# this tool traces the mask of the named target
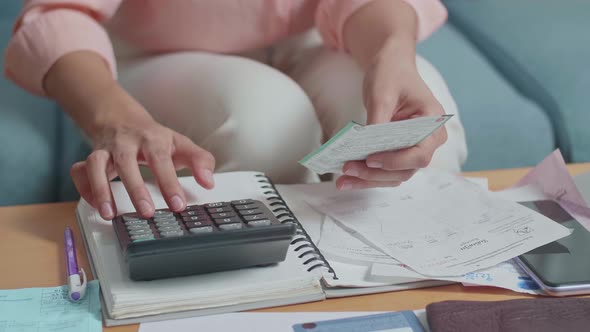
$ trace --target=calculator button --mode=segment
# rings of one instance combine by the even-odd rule
[[[245,210],[258,208],[258,205],[256,204],[248,204],[244,205],[237,205],[234,207],[238,210]]]
[[[210,217],[206,215],[199,215],[195,216],[191,216],[183,217],[183,221],[187,222],[194,221],[205,221],[210,220]]]
[[[186,222],[185,224],[187,228],[193,228],[198,227],[209,226],[212,224],[211,220],[207,220],[203,221],[196,221]]]
[[[257,208],[256,209],[246,210],[240,210],[239,212],[242,216],[251,215],[262,214],[262,210],[261,210]]]
[[[215,219],[222,218],[226,218],[235,217],[236,215],[236,213],[234,212],[223,212],[221,213],[215,213],[211,214],[211,217]]]
[[[255,215],[247,215],[243,217],[247,222],[261,219],[267,219],[267,217],[265,215],[261,214],[257,214]]]
[[[185,233],[181,230],[174,230],[176,231],[171,231],[161,232],[160,235],[165,238],[172,237],[176,237],[185,235],[183,234]]]
[[[269,226],[271,223],[272,222],[268,219],[258,219],[260,220],[255,220],[248,222],[248,226],[254,227],[265,226]]]
[[[229,206],[229,203],[225,202],[213,202],[215,203],[211,203],[205,204],[206,209],[207,208],[214,208],[225,207]]]
[[[162,210],[156,210],[154,213],[154,218],[159,217],[174,217],[174,213],[170,211]]]
[[[139,219],[137,220],[130,220],[125,222],[126,227],[127,226],[136,225],[147,225],[147,220],[143,219]]]
[[[219,225],[219,228],[223,230],[241,229],[243,224],[241,223],[233,223],[229,224],[225,224]]]
[[[132,235],[131,238],[134,241],[132,242],[137,242],[146,240],[150,240],[154,239],[154,236],[151,234],[139,234],[137,235]]]
[[[202,215],[206,214],[205,210],[191,210],[187,211],[181,212],[181,216],[183,217],[197,215]]]
[[[156,222],[156,226],[158,227],[162,227],[178,225],[179,224],[176,220],[174,221],[166,221]]]
[[[122,217],[124,221],[128,221],[141,220],[142,218],[136,215],[126,215],[122,216]]]
[[[135,230],[131,230],[129,231],[129,235],[133,235],[148,234],[152,234],[152,233],[151,229],[137,229]]]
[[[153,218],[154,222],[163,222],[176,221],[176,218],[173,216],[163,216],[159,217],[155,217]]]
[[[208,207],[207,210],[210,213],[216,213],[229,212],[234,210],[231,207],[227,206],[223,207]]]
[[[186,211],[193,210],[203,210],[203,206],[201,205],[189,205],[186,207]]]
[[[213,231],[213,227],[211,226],[207,226],[203,227],[200,227],[192,228],[188,231],[194,234],[198,234],[209,233]]]
[[[150,226],[146,224],[141,224],[139,225],[132,225],[126,226],[127,230],[131,230],[142,229],[150,229]]]
[[[178,231],[182,231],[182,230],[179,225],[175,225],[177,226],[170,226],[158,227],[158,231],[160,232],[161,235],[163,232]]]
[[[231,201],[231,204],[234,205],[239,205],[250,204],[255,203],[255,201],[251,199],[242,199],[244,200],[239,200]]]
[[[214,219],[215,223],[219,225],[220,224],[237,223],[241,222],[240,218],[236,216],[232,217],[226,218],[218,218]]]

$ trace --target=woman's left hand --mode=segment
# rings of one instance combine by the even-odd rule
[[[415,63],[416,59],[414,50],[409,51],[403,43],[393,40],[383,47],[367,67],[363,89],[364,102],[367,112],[367,124],[378,124],[424,116],[439,116],[445,114],[443,109],[419,74]],[[412,177],[418,169],[428,166],[436,149],[442,145],[447,139],[447,133],[443,126],[426,139],[412,147],[396,151],[376,153],[361,161],[349,161],[344,165],[343,170],[344,175],[337,180],[337,188],[341,190],[397,186]]]

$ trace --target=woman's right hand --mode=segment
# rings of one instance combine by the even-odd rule
[[[156,122],[145,109],[111,78],[104,80],[103,84],[92,87],[100,82],[104,75],[104,64],[99,62],[103,68],[93,66],[97,64],[91,60],[92,56],[85,52],[77,52],[73,58],[60,59],[51,69],[46,80],[46,88],[49,94],[57,100],[92,140],[94,150],[86,160],[72,165],[71,174],[77,189],[82,197],[100,212],[102,219],[111,220],[116,216],[116,209],[109,183],[114,178],[119,176],[125,187],[136,210],[143,217],[151,217],[156,209],[140,173],[139,165],[145,165],[150,168],[170,209],[176,212],[184,210],[186,206],[186,198],[177,178],[175,170],[186,168],[191,169],[196,181],[205,188],[210,189],[214,187],[213,174],[215,160],[209,152],[196,145],[188,138]],[[82,87],[75,87],[86,71],[97,71],[89,75],[96,80],[86,80]],[[72,70],[80,74],[71,75]]]
[[[189,138],[161,125],[151,118],[141,105],[116,84],[97,107],[101,109],[97,112],[99,125],[92,138],[94,150],[85,161],[72,165],[71,174],[77,189],[83,198],[96,208],[104,219],[112,219],[116,214],[112,194],[110,190],[109,181],[119,175],[137,211],[144,217],[151,217],[154,212],[154,204],[140,173],[138,164],[146,165],[150,168],[171,211],[180,212],[186,208],[186,199],[176,175],[176,169],[190,168],[199,184],[208,189],[213,188],[214,184],[212,176],[215,162],[212,155],[192,142]]]

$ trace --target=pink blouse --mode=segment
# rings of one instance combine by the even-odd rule
[[[111,42],[106,31],[143,51],[156,53],[186,50],[198,50],[225,53],[234,53],[267,46],[279,40],[315,26],[328,46],[343,49],[342,32],[345,21],[356,10],[373,0],[26,0],[24,8],[15,25],[13,37],[5,52],[5,75],[28,91],[44,96],[42,84],[44,77],[52,65],[61,57],[68,53],[83,50],[96,52],[104,58],[116,78],[116,65]],[[439,0],[404,0],[415,9],[419,23],[419,39],[423,39],[443,24],[447,16],[446,10]]]

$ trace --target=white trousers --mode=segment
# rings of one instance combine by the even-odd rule
[[[269,49],[242,55],[224,55],[201,52],[181,52],[119,59],[119,75],[121,84],[133,96],[162,124],[192,139],[195,143],[211,152],[216,157],[216,171],[256,170],[266,173],[275,183],[292,183],[317,181],[317,177],[296,162],[318,147],[351,120],[364,124],[366,116],[362,100],[362,86],[363,74],[360,68],[349,55],[323,47],[317,33],[311,32],[282,42]],[[420,74],[447,113],[456,115],[447,123],[448,141],[435,152],[430,166],[458,173],[467,155],[464,131],[459,119],[456,105],[442,77],[430,63],[418,56],[417,65]]]

